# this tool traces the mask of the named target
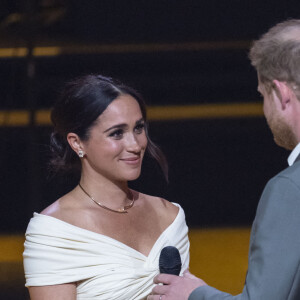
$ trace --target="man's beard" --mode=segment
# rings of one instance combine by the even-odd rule
[[[273,115],[267,121],[273,135],[275,143],[279,146],[280,146],[288,150],[292,150],[297,146],[298,142],[291,128],[281,117],[276,114],[276,112],[273,112]]]

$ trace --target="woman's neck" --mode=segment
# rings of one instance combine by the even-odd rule
[[[125,206],[131,201],[129,190],[127,182],[123,182],[113,181],[106,178],[100,175],[96,176],[90,176],[82,171],[80,182],[80,184],[85,191],[98,202],[108,207],[116,210]]]

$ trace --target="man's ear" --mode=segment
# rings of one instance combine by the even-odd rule
[[[282,109],[285,110],[290,103],[291,97],[290,91],[291,93],[290,87],[284,82],[276,80],[273,80],[273,84],[275,85],[275,91],[281,103]]]
[[[79,152],[83,150],[82,143],[79,137],[76,133],[72,133],[72,132],[67,134],[67,140],[71,148],[78,154],[79,154]]]

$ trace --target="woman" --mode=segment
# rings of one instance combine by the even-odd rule
[[[146,151],[157,160],[166,174],[167,169],[162,153],[148,137],[145,106],[140,96],[132,89],[111,79],[98,75],[87,75],[67,84],[59,100],[54,107],[51,117],[54,127],[54,132],[51,137],[51,146],[53,153],[52,165],[58,170],[80,169],[81,174],[80,181],[74,189],[53,203],[39,214],[35,213],[27,228],[24,254],[24,266],[27,286],[32,300],[63,299],[145,299],[153,287],[153,279],[158,273],[158,260],[161,249],[168,245],[176,246],[180,252],[183,265],[182,270],[188,268],[189,258],[189,244],[184,214],[182,208],[163,199],[143,194],[128,188],[128,181],[137,179],[140,174],[143,157]]]

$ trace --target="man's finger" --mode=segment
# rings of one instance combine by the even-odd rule
[[[160,298],[161,295],[149,295],[147,298],[147,300],[156,300],[163,299],[163,296]]]
[[[156,285],[152,290],[152,294],[155,295],[162,295],[166,294],[167,290],[168,290],[168,286],[166,285]]]
[[[179,276],[174,275],[164,274],[161,274],[157,275],[154,279],[154,283],[157,284],[161,283],[166,284],[171,284],[172,281],[178,277]]]
[[[193,279],[197,279],[197,277],[193,275],[193,274],[188,271],[185,271],[183,275],[183,277]]]

